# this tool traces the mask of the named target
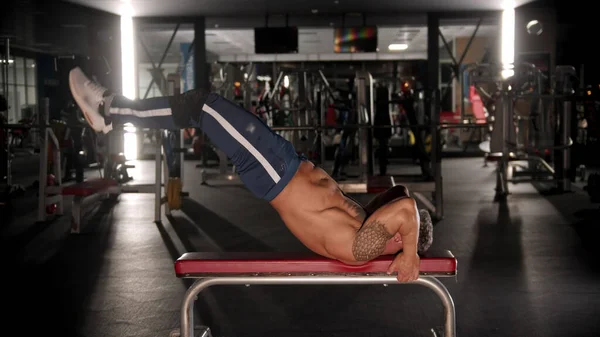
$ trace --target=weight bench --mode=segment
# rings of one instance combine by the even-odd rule
[[[360,182],[345,181],[337,183],[340,189],[346,193],[352,193],[361,194],[359,193],[376,194],[381,193],[397,185],[402,185],[408,189],[412,197],[418,201],[431,213],[434,218],[438,220],[442,218],[441,207],[438,207],[439,202],[435,204],[436,195],[441,192],[436,190],[436,185],[435,181],[425,180],[422,175],[395,175],[393,176],[369,176],[366,181]],[[431,193],[433,201],[428,199],[425,195]]]
[[[360,194],[362,193],[375,194],[383,192],[392,187],[396,185],[393,176],[369,176],[366,181],[362,180],[353,180],[341,181],[337,184],[344,193],[351,193]]]
[[[195,328],[193,321],[195,300],[201,291],[213,285],[324,285],[343,284],[347,285],[380,284],[385,285],[416,284],[428,287],[436,293],[442,302],[445,314],[444,337],[456,337],[455,309],[453,300],[447,289],[437,278],[455,276],[457,272],[457,261],[450,251],[444,251],[440,253],[428,253],[421,257],[420,278],[411,283],[399,283],[394,275],[387,275],[387,269],[395,256],[383,256],[359,266],[354,266],[313,254],[269,253],[185,253],[175,263],[176,277],[196,279],[186,292],[181,308],[180,331],[176,331],[170,336],[195,337]],[[211,337],[209,327],[202,327],[197,336]]]
[[[117,181],[110,179],[103,179],[91,179],[84,182],[64,187],[62,190],[62,196],[69,195],[74,196],[72,204],[71,227],[71,233],[80,233],[81,223],[81,215],[82,207],[84,207],[84,203],[88,204],[107,197],[107,195],[111,193],[110,189],[117,186]]]
[[[367,181],[366,192],[370,194],[376,194],[384,192],[391,188],[395,186],[396,184],[395,180],[393,176],[370,176]]]

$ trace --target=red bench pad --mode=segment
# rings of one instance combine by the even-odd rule
[[[88,196],[97,193],[110,187],[117,186],[117,181],[110,179],[90,179],[90,180],[65,187],[61,190],[63,195],[84,196]]]
[[[348,265],[341,262],[314,254],[296,253],[243,253],[226,252],[222,253],[187,253],[181,256],[175,263],[175,270],[177,277],[208,277],[261,274],[308,274],[327,275],[336,274],[340,275],[357,274],[386,274],[388,267],[395,257],[394,255],[382,256],[365,264],[357,266]],[[437,253],[431,253],[421,256],[420,274],[455,275],[457,268],[457,260],[449,250]]]
[[[390,188],[395,186],[394,176],[369,176],[367,182],[367,193],[375,194],[384,192]]]

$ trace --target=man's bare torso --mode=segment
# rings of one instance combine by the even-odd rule
[[[360,228],[368,215],[363,207],[343,194],[336,183],[326,172],[309,162],[302,162],[295,176],[284,189],[271,203],[278,212],[289,230],[306,246],[313,251],[321,255],[333,258],[331,251],[335,248],[337,258],[348,263],[353,262],[352,245],[357,232]],[[387,245],[384,254],[393,254],[401,248],[401,242],[399,236],[395,236]]]

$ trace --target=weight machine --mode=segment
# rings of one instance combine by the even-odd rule
[[[168,187],[169,168],[164,160],[161,146],[164,135],[164,130],[155,130],[156,137],[159,141],[155,148],[155,182],[150,184],[122,184],[118,182],[114,175],[110,170],[110,166],[105,165],[100,179],[89,179],[79,183],[64,185],[62,179],[61,149],[59,140],[49,124],[49,99],[45,97],[42,101],[42,106],[38,113],[37,123],[31,125],[7,124],[2,126],[3,130],[26,127],[39,130],[40,153],[39,166],[37,222],[45,222],[53,218],[64,214],[64,208],[65,196],[72,196],[71,223],[71,233],[80,233],[82,210],[94,202],[125,193],[149,193],[155,195],[155,222],[161,222],[161,207],[165,204],[165,214],[170,214],[171,210],[179,208],[173,200],[173,195],[162,197],[162,186]],[[52,157],[52,171],[48,168],[50,152]],[[112,137],[123,134],[117,130],[113,130]],[[111,152],[111,145],[109,141],[107,152]],[[181,196],[187,196],[186,192],[181,192]],[[134,167],[129,165],[123,169]]]
[[[374,172],[373,134],[374,124],[374,94],[373,77],[367,71],[358,71],[356,75],[355,83],[356,89],[356,108],[358,125],[348,127],[358,129],[359,177],[355,180],[341,181],[337,183],[345,193],[370,193],[373,189],[370,185]],[[439,140],[439,126],[434,123],[428,126],[411,126],[416,128],[429,127],[432,135],[432,146],[430,155],[431,169],[433,179],[421,175],[393,175],[393,185],[404,185],[416,199],[422,203],[436,219],[441,219],[443,215],[442,177],[441,173],[440,156],[441,147],[437,144]],[[432,104],[432,116],[431,121],[439,121],[439,112],[436,108],[436,92],[428,92],[426,96],[426,104]]]
[[[273,130],[292,143],[298,152],[306,154],[310,159],[325,164],[325,158],[324,128],[326,121],[325,111],[330,103],[340,106],[341,102],[335,98],[328,81],[322,71],[302,68],[296,69],[284,69],[279,72],[277,79],[268,97],[269,101],[273,103],[272,113],[283,112],[286,116],[284,125],[273,126]],[[297,87],[297,92],[288,91],[284,85],[287,77],[290,87]],[[280,97],[282,86],[286,94]],[[275,120],[275,116],[270,116],[271,120]]]
[[[574,98],[573,79],[577,74],[573,66],[558,66],[549,93],[545,93],[542,86],[544,76],[539,69],[530,64],[515,64],[515,76],[505,80],[501,77],[499,65],[472,65],[468,67],[469,79],[482,96],[487,98],[489,105],[493,105],[492,122],[490,140],[480,146],[485,153],[485,161],[498,161],[497,170],[496,199],[504,199],[509,193],[508,183],[518,183],[540,181],[555,182],[557,191],[566,192],[571,190],[570,163],[571,131],[572,103]],[[530,104],[530,114],[521,113],[520,106]],[[482,88],[482,84],[491,86],[491,94]]]

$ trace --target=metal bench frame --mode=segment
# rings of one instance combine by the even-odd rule
[[[433,290],[440,299],[444,308],[445,321],[444,326],[444,337],[456,337],[456,316],[454,302],[448,290],[437,278],[442,277],[452,277],[456,275],[442,274],[423,275],[414,282],[399,283],[395,276],[384,276],[364,274],[351,274],[336,276],[323,276],[315,274],[307,275],[272,276],[268,275],[246,276],[216,275],[207,278],[187,277],[197,279],[187,290],[181,305],[180,332],[175,332],[171,336],[194,337],[195,328],[193,319],[194,315],[194,304],[200,292],[214,285],[243,285],[247,286],[254,285],[364,285],[368,284],[375,285],[420,285]],[[203,327],[202,337],[212,336],[208,327]]]
[[[81,230],[81,221],[83,208],[89,206],[89,205],[98,201],[106,199],[112,194],[116,194],[114,190],[114,186],[107,186],[107,187],[97,191],[97,192],[85,196],[77,195],[73,195],[71,214],[71,233],[75,234],[79,234]]]

